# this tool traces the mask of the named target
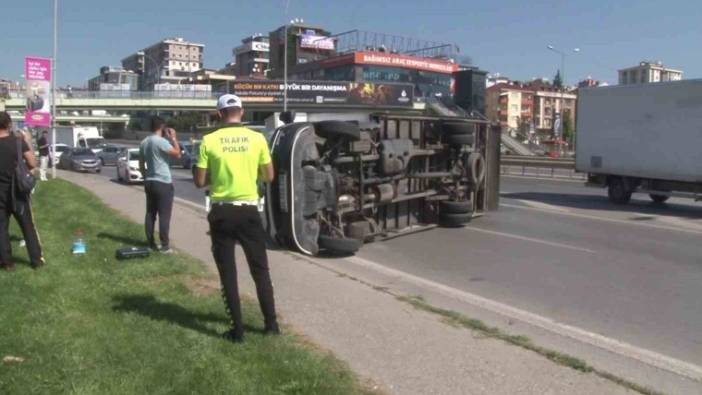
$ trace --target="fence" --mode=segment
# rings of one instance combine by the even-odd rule
[[[586,180],[586,174],[575,172],[575,160],[572,158],[558,158],[536,157],[525,156],[503,155],[501,159],[501,174],[506,175],[515,175],[529,177],[543,177],[559,179]]]

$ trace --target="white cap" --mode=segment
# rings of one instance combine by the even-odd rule
[[[218,111],[226,108],[230,108],[235,107],[242,108],[242,103],[241,99],[237,96],[232,94],[226,94],[221,96],[220,96],[217,102],[217,109]]]

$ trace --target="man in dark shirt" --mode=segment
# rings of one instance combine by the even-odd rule
[[[48,167],[49,161],[49,152],[48,131],[44,130],[41,136],[37,142],[39,150],[40,158],[40,181],[47,181],[46,172]]]
[[[19,138],[22,153],[21,158],[30,170],[36,168],[36,160],[33,152],[30,148],[31,144],[31,135],[25,133],[21,136],[17,136],[11,133],[12,122],[8,113],[3,111],[0,115],[0,267],[8,271],[14,270],[14,266],[9,235],[9,219],[10,215],[14,216],[23,234],[32,266],[38,268],[44,264],[39,238],[33,223],[30,196],[19,196],[13,189],[13,180],[17,165],[17,143]]]

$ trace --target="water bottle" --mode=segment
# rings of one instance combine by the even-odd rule
[[[75,234],[75,238],[72,245],[72,253],[75,255],[82,255],[86,253],[87,252],[87,248],[85,243],[83,237],[82,231],[78,230]]]

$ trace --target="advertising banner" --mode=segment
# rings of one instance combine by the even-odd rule
[[[51,72],[51,59],[36,57],[25,57],[26,97],[27,101],[25,115],[25,125],[32,126],[47,127],[51,125],[50,102],[50,82],[52,77]]]
[[[376,106],[383,107],[412,107],[414,99],[413,85],[407,84],[391,84],[358,82],[312,81],[297,81],[288,83],[288,104],[326,105]],[[234,81],[232,85],[232,92],[241,98],[244,103],[262,103],[279,104],[283,102],[285,84],[281,81]]]
[[[301,36],[300,47],[305,48],[309,48],[323,50],[335,50],[335,42],[333,38],[311,34],[303,34]]]
[[[448,61],[417,57],[413,56],[381,52],[359,51],[354,53],[354,60],[356,64],[365,64],[406,68],[442,73],[450,74],[458,70],[458,65]]]

